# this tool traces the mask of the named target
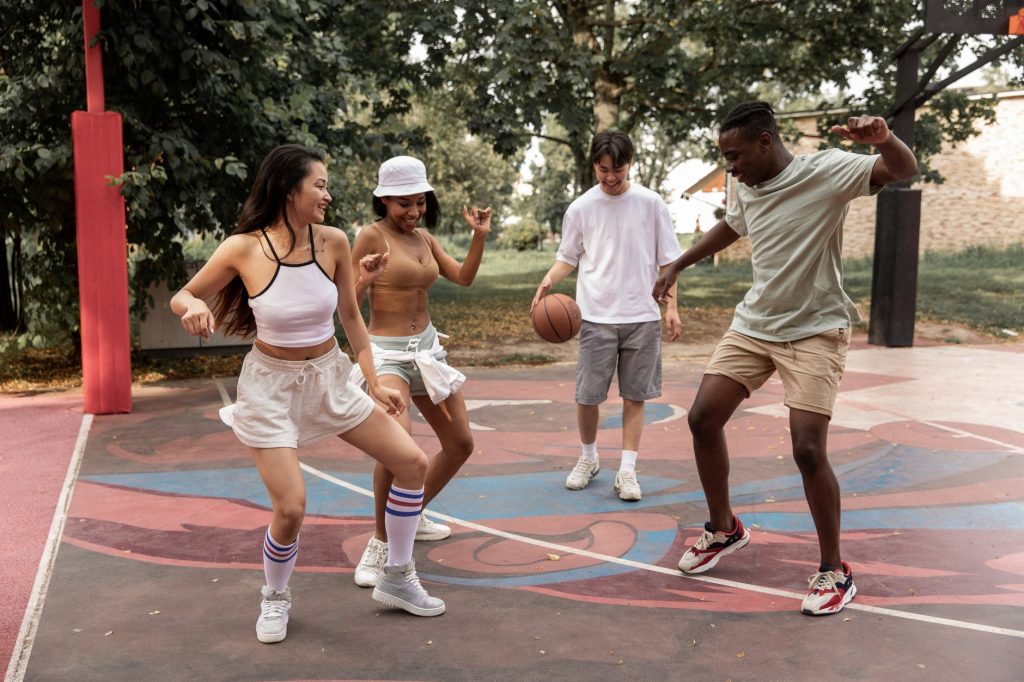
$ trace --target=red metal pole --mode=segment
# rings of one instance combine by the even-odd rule
[[[125,205],[119,189],[111,186],[106,178],[123,174],[122,118],[117,112],[104,112],[104,97],[101,46],[93,43],[100,29],[100,14],[93,0],[83,0],[83,16],[86,62],[87,112],[74,111],[71,119],[74,157],[83,377],[84,411],[96,414],[131,412],[131,379]]]

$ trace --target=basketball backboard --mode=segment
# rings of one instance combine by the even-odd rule
[[[1024,34],[1024,0],[926,0],[925,17],[925,30],[936,33],[1005,35],[1010,34]]]

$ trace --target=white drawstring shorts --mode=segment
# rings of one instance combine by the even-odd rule
[[[294,448],[328,436],[336,436],[352,429],[364,421],[374,409],[375,403],[368,395],[348,381],[353,363],[336,345],[332,350],[319,357],[302,361],[281,360],[267,355],[254,346],[246,356],[238,381],[236,403],[219,410],[222,421],[231,427],[238,438],[245,445],[256,448]]]

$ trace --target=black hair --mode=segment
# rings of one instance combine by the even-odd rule
[[[720,127],[720,134],[733,129],[740,129],[745,137],[751,140],[757,139],[763,133],[768,133],[774,141],[780,138],[773,108],[768,103],[761,101],[752,101],[740,104],[733,108],[726,116]]]
[[[292,244],[282,258],[291,253],[295,244],[295,228],[289,221],[286,208],[288,196],[301,185],[313,162],[325,163],[324,154],[297,144],[286,144],[273,149],[262,161],[256,174],[251,190],[242,207],[237,225],[232,231],[232,235],[251,233],[273,225],[279,220],[283,220],[289,232]],[[225,334],[246,337],[252,336],[256,331],[255,319],[248,302],[248,293],[240,277],[236,276],[216,295],[211,309]]]
[[[436,228],[440,215],[440,206],[435,194],[432,190],[425,193],[426,205],[426,209],[424,217],[424,223],[430,229]],[[387,208],[381,198],[374,195],[372,198],[372,207],[374,214],[381,218],[387,217]]]
[[[593,139],[590,149],[590,160],[592,164],[597,164],[602,156],[608,155],[615,167],[620,167],[633,162],[634,154],[634,147],[629,137],[622,132],[609,130],[597,134]]]

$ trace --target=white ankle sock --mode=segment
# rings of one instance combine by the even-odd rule
[[[622,452],[619,471],[635,471],[636,462],[638,455],[638,451],[633,451],[623,450]]]
[[[582,459],[589,462],[597,461],[597,447],[596,442],[588,444],[581,444]]]
[[[388,565],[403,565],[411,562],[416,530],[423,503],[424,489],[414,490],[401,489],[392,484],[385,510],[385,527],[388,538]]]
[[[283,545],[271,538],[269,526],[265,536],[263,551],[263,559],[266,584],[272,589],[278,592],[284,591],[287,587],[296,562],[298,538],[292,543],[288,545]]]

